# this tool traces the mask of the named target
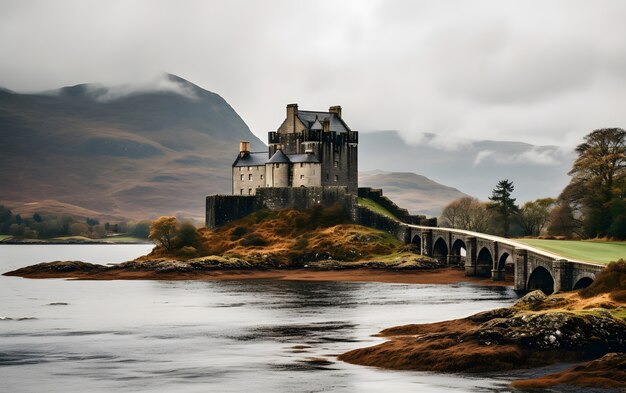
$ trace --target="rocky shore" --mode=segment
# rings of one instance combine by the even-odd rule
[[[60,261],[36,264],[3,274],[35,279],[56,278],[91,280],[224,280],[259,279],[305,280],[316,281],[357,281],[366,282],[370,281],[394,283],[449,284],[463,282],[469,282],[478,285],[510,285],[510,283],[494,282],[489,279],[465,276],[462,269],[444,266],[437,261],[405,255],[389,260],[381,261],[342,262],[333,260],[315,261],[300,267],[284,266],[273,263],[252,263],[235,258],[207,257],[184,261],[165,259],[139,260],[106,266],[78,261]]]
[[[624,366],[624,352],[626,348],[626,304],[611,300],[607,294],[583,300],[578,293],[557,294],[547,297],[540,291],[534,291],[521,298],[514,306],[480,313],[461,319],[428,324],[402,326],[383,330],[379,335],[390,340],[376,346],[354,350],[338,356],[340,360],[355,364],[403,370],[477,373],[539,367],[561,362],[578,362],[596,358],[611,353],[617,353],[600,362],[595,366],[605,365],[610,369]],[[534,382],[536,384],[562,383],[584,380],[574,376],[589,370],[591,366],[580,366],[584,368]],[[611,381],[600,386],[626,386],[623,373],[613,374],[605,370]]]

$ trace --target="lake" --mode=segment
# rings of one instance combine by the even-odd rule
[[[335,356],[348,350],[382,342],[372,335],[385,328],[410,323],[432,322],[461,317],[484,310],[511,305],[519,296],[510,288],[480,287],[468,284],[442,285],[261,280],[223,281],[74,281],[58,279],[37,280],[0,276],[0,391],[15,392],[375,392],[381,391],[464,392],[508,392],[511,375],[474,376],[385,370],[351,365],[337,361]],[[81,260],[100,263],[122,262],[147,253],[151,245],[0,245],[0,273],[36,263],[57,260]]]

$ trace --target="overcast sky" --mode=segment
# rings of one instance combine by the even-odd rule
[[[145,82],[162,71],[176,74],[224,97],[263,141],[267,131],[276,129],[282,120],[286,103],[298,102],[301,109],[327,109],[329,105],[342,105],[347,124],[358,131],[398,129],[409,142],[419,142],[424,131],[438,135],[428,142],[450,148],[467,139],[517,140],[537,144],[554,144],[570,147],[595,128],[626,125],[626,1],[442,1],[266,1],[167,1],[147,0],[57,1],[0,0],[0,85],[19,92],[43,90],[86,82],[113,84]]]

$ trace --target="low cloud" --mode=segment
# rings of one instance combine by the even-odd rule
[[[285,104],[297,102],[302,109],[324,110],[330,105],[342,105],[347,123],[358,131],[398,130],[409,143],[422,142],[424,132],[436,135],[424,142],[445,150],[463,149],[469,140],[523,141],[537,145],[577,145],[588,132],[601,127],[626,127],[626,39],[626,2],[617,0],[555,0],[550,2],[498,0],[467,1],[463,0],[399,0],[309,1],[271,0],[256,3],[243,0],[186,1],[156,0],[113,2],[79,0],[31,1],[0,2],[0,86],[16,91],[38,91],[94,81],[113,86],[97,97],[106,101],[142,91],[173,91],[192,98],[193,94],[168,81],[137,85],[145,76],[165,69],[224,97],[262,140],[283,121]],[[550,154],[533,151],[520,159],[550,165]],[[301,29],[304,21],[315,21],[316,29]]]
[[[488,164],[496,163],[500,165],[517,165],[554,166],[560,165],[563,161],[563,153],[560,149],[548,147],[533,147],[520,153],[516,153],[510,154],[497,152],[492,150],[482,150],[477,153],[473,162],[475,167],[483,163]]]
[[[144,93],[157,92],[172,92],[191,99],[196,99],[198,98],[193,88],[178,81],[166,74],[162,74],[142,81],[137,81],[133,83],[113,86],[105,86],[101,84],[97,84],[89,85],[90,93],[94,99],[100,102],[108,102],[125,97],[131,96]]]

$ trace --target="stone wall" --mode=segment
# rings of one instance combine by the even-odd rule
[[[350,211],[356,202],[356,198],[352,194],[348,193],[346,187],[283,187],[281,188],[264,188],[257,190],[258,204],[262,207],[268,208],[272,210],[289,209],[304,210],[316,205],[330,206],[337,203],[342,204]]]
[[[273,210],[288,209],[305,210],[317,205],[330,206],[340,203],[349,212],[353,221],[358,224],[385,231],[395,236],[403,242],[410,238],[407,226],[382,214],[372,211],[365,207],[358,205],[356,196],[348,191],[347,187],[283,187],[281,188],[261,188],[257,189],[256,195],[250,196],[228,195],[218,195],[208,196],[206,200],[206,226],[211,230],[264,208]],[[412,216],[414,221],[419,218],[421,225],[428,225],[431,221],[422,216]]]
[[[212,229],[219,227],[233,221],[244,217],[259,209],[256,196],[222,195],[213,195],[206,198],[206,227]]]

